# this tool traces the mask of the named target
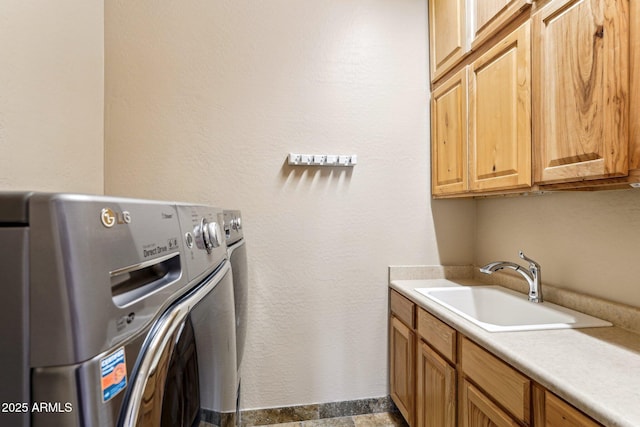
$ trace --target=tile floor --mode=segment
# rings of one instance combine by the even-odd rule
[[[390,413],[382,413],[332,418],[284,423],[278,424],[272,424],[264,427],[407,427],[407,424],[399,413],[394,412]]]
[[[367,414],[362,415],[301,421],[267,425],[261,427],[409,427],[398,412],[385,413]],[[198,427],[214,427],[213,425],[202,421]]]

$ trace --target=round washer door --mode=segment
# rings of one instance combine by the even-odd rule
[[[189,315],[178,334],[165,377],[164,387],[158,387],[158,391],[162,394],[162,409],[160,417],[160,423],[151,425],[160,425],[161,427],[192,426],[199,415],[200,404],[198,363],[195,337],[191,317]]]
[[[192,426],[199,412],[200,403],[199,399],[198,368],[196,345],[192,323],[188,311],[185,316],[179,309],[168,313],[161,319],[141,360],[124,415],[123,426],[155,427],[162,426],[180,427],[185,426]]]
[[[220,281],[224,279],[230,270],[230,265],[225,262],[214,275],[168,309],[153,326],[142,354],[139,357],[132,382],[119,423],[120,427],[191,427],[199,414],[200,406],[199,380],[196,341],[191,315],[192,308],[210,293]]]

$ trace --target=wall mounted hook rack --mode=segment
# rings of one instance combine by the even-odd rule
[[[288,158],[288,164],[294,166],[318,166],[341,167],[354,167],[357,163],[357,155],[354,154],[350,155],[317,154],[305,154],[289,153]]]

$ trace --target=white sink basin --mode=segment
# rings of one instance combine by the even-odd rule
[[[599,327],[612,326],[609,322],[548,302],[538,303],[529,302],[527,296],[499,286],[459,286],[461,287],[420,288],[414,289],[432,300],[490,332],[496,332],[538,330]]]

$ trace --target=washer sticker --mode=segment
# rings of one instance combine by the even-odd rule
[[[124,348],[123,346],[100,361],[101,383],[103,402],[107,402],[121,391],[126,388],[127,382],[127,372]]]

